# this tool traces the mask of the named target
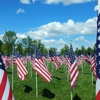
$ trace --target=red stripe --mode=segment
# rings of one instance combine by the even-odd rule
[[[99,90],[96,96],[96,100],[100,100],[100,90]]]
[[[9,92],[8,100],[12,100],[13,96],[12,98],[13,94],[12,96],[12,91],[11,86]]]
[[[3,94],[4,93],[7,81],[7,75],[5,71],[0,85],[0,100],[2,100]],[[8,88],[8,87],[7,86],[7,88]]]

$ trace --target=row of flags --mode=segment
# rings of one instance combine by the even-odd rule
[[[28,72],[26,68],[25,61],[26,63],[27,59],[32,63],[32,67],[34,71],[38,73],[46,82],[50,82],[52,79],[52,75],[48,69],[48,68],[45,63],[45,59],[46,61],[47,59],[48,63],[52,61],[53,62],[54,62],[56,70],[59,69],[60,66],[65,63],[67,66],[68,64],[68,72],[70,76],[71,89],[73,89],[75,87],[79,74],[78,66],[80,61],[81,63],[79,64],[82,64],[82,60],[86,60],[87,61],[88,59],[88,62],[91,62],[91,67],[93,67],[92,70],[95,71],[97,71],[93,69],[96,69],[96,60],[94,60],[93,62],[92,57],[88,57],[84,55],[81,55],[81,58],[80,56],[78,57],[75,56],[73,49],[72,44],[70,44],[70,51],[69,56],[67,55],[66,54],[65,58],[62,56],[58,56],[54,55],[51,51],[50,53],[50,57],[47,58],[42,56],[41,55],[37,47],[35,47],[35,56],[32,55],[26,59],[25,57],[20,57],[17,51],[15,49],[14,51],[14,55],[16,56],[12,57],[11,61],[12,59],[13,61],[13,63],[16,64],[17,68],[17,72],[19,77],[21,80],[25,80],[26,76],[27,76]],[[1,56],[1,59],[3,59],[2,65],[3,63],[6,65],[4,66],[3,64],[2,69],[0,68],[2,70],[6,73],[6,69],[9,67],[4,67],[8,65],[10,65],[7,62],[8,59],[9,63],[11,63],[10,58],[7,59],[7,57]],[[93,56],[94,58],[96,57],[94,56]],[[12,98],[11,100],[13,100]],[[25,59],[22,59],[23,58]],[[7,77],[7,74],[6,75]]]

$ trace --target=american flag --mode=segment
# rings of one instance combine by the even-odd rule
[[[42,57],[39,52],[38,48],[35,46],[35,57],[32,61],[32,66],[35,72],[36,71],[46,82],[50,82],[52,78],[51,75],[46,66],[43,62],[42,58],[40,57]]]
[[[100,100],[100,0],[98,0],[98,7],[99,11],[97,12],[99,12],[97,22],[97,33],[96,46],[96,72],[97,76],[96,85],[96,100]]]
[[[18,75],[21,80],[25,80],[26,78],[26,74],[27,76],[28,72],[25,66],[22,62],[17,51],[15,49],[14,51],[15,59],[14,59],[16,63],[15,63],[17,67]]]
[[[1,53],[0,56],[0,100],[14,100],[14,98],[12,90],[10,86],[9,80],[7,75],[3,61],[1,57]]]
[[[90,59],[91,64],[91,68],[93,73],[97,80],[96,69],[96,56],[93,52],[92,50],[91,52],[91,61]]]
[[[74,53],[73,48],[71,43],[70,45],[70,60],[71,64],[70,69],[70,76],[71,88],[73,89],[76,83],[77,79],[79,75],[79,70],[78,72],[77,64]]]
[[[60,66],[58,61],[57,60],[56,56],[50,51],[49,52],[49,56],[50,54],[51,58],[55,65],[56,69],[57,70]]]

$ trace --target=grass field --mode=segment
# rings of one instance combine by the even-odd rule
[[[56,70],[54,65],[52,64],[48,64],[48,68],[51,73],[52,73],[53,77],[50,83],[46,83],[39,75],[37,75],[38,87],[38,97],[36,97],[36,74],[29,64],[28,64],[27,68],[28,70],[28,74],[25,81],[21,81],[18,76],[16,66],[14,66],[13,73],[13,92],[15,99],[16,100],[52,100],[71,100],[71,94],[70,83],[67,76],[66,69],[67,67],[63,65],[57,70]],[[78,68],[80,73],[78,78],[77,85],[74,89],[73,92],[73,100],[95,100],[95,78],[94,76],[94,81],[92,85],[92,75],[90,69],[90,65],[86,64],[88,63],[83,63],[83,76],[82,73],[82,66],[79,66]],[[9,67],[7,70],[9,80],[12,87],[12,71]]]

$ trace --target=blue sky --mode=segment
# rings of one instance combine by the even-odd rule
[[[97,0],[0,0],[0,39],[2,39],[2,37],[5,32],[6,31],[10,30],[15,32],[19,38],[20,39],[29,36],[34,40],[34,39],[41,40],[41,41],[47,48],[51,47],[55,47],[59,51],[65,44],[69,45],[71,39],[74,48],[80,48],[81,46],[85,46],[85,48],[90,47],[92,47],[96,41],[96,35],[97,27],[96,29],[97,15]]]

